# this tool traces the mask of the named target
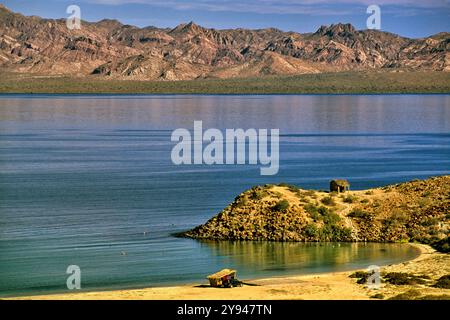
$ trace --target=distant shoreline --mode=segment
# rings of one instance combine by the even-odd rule
[[[120,80],[104,77],[93,76],[79,77],[55,76],[45,76],[37,74],[24,74],[3,72],[0,82],[0,94],[116,94],[120,95],[135,94],[190,94],[235,95],[303,94],[450,94],[450,72],[434,71],[407,71],[401,72],[383,71],[361,72],[341,72],[297,75],[293,76],[268,76],[257,78],[209,79],[201,79],[185,81],[154,81],[132,80]]]
[[[386,294],[386,299],[395,296],[416,286],[404,286],[385,284],[378,290],[370,290],[364,285],[356,284],[356,279],[348,277],[353,271],[334,272],[315,274],[280,277],[275,277],[247,280],[246,281],[258,285],[231,289],[218,289],[207,287],[200,287],[196,284],[136,289],[55,294],[4,298],[10,300],[128,300],[134,300],[138,299],[147,300],[222,300],[239,299],[246,300],[265,299],[269,300],[276,299],[311,299],[366,300],[376,293]],[[418,249],[419,253],[414,259],[396,264],[382,267],[382,272],[403,272],[406,268],[409,272],[422,273],[434,270],[429,274],[435,277],[450,272],[448,265],[450,255],[437,252],[429,246],[415,243],[408,244]],[[446,297],[446,289],[419,286],[425,297],[433,296]]]

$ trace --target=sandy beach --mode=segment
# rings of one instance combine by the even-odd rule
[[[416,285],[394,285],[382,283],[380,289],[370,289],[365,285],[357,284],[356,279],[348,277],[355,271],[319,274],[249,280],[244,280],[258,286],[246,286],[230,289],[213,288],[205,286],[206,282],[188,285],[127,290],[57,294],[51,295],[18,297],[9,299],[64,300],[169,300],[175,299],[186,300],[221,300],[296,299],[319,300],[325,299],[350,300],[362,300],[371,299],[375,294],[382,295],[385,300],[399,294],[413,290],[423,296],[438,296],[450,299],[449,289],[434,288],[424,284]],[[420,254],[415,259],[398,264],[381,267],[381,272],[405,272],[417,275],[427,275],[431,278],[430,283],[442,276],[450,273],[450,255],[437,252],[427,245],[411,244],[420,250]]]

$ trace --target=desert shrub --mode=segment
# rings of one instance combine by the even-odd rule
[[[434,226],[438,224],[439,223],[439,219],[435,217],[431,217],[429,218],[428,218],[422,221],[421,224],[422,226],[427,227]]]
[[[431,192],[429,191],[425,191],[422,195],[422,197],[426,197],[425,198],[430,196],[431,194]]]
[[[247,202],[247,197],[243,196],[242,196],[235,198],[235,207],[239,208],[247,205],[248,201]]]
[[[421,296],[420,290],[412,289],[405,292],[390,298],[389,300],[450,300],[450,295],[443,294],[441,295],[429,295]]]
[[[406,213],[400,210],[395,210],[397,211],[394,211],[390,218],[391,219],[396,221],[400,223],[403,223],[407,221],[408,219],[408,217]]]
[[[389,300],[412,300],[416,299],[421,295],[420,291],[413,289],[389,298]]]
[[[367,199],[363,199],[359,202],[364,204],[369,202],[369,200]]]
[[[307,197],[309,197],[313,199],[317,199],[317,192],[314,190],[307,190],[302,193],[302,194]]]
[[[386,228],[393,228],[398,227],[402,225],[407,221],[407,217],[405,213],[401,211],[395,211],[391,216],[383,220],[383,223]]]
[[[379,201],[374,201],[372,204],[373,207],[380,207],[381,206],[381,202]]]
[[[311,218],[316,221],[320,221],[322,218],[322,217],[317,211],[315,212],[310,213]]]
[[[338,226],[334,226],[333,229],[334,237],[334,241],[351,241],[352,239],[352,231],[350,228]]]
[[[334,241],[332,240],[333,236],[333,231],[330,225],[323,225],[319,230],[319,237],[321,241]]]
[[[431,199],[424,198],[426,199],[419,199],[418,203],[419,207],[423,208],[428,206],[432,203]]]
[[[321,199],[321,201],[324,205],[331,206],[335,206],[336,204],[333,198],[329,196],[327,197],[325,197]]]
[[[256,190],[252,190],[250,197],[251,199],[256,200],[260,200],[267,196],[268,196],[268,192],[266,190],[262,189],[254,189]]]
[[[328,208],[321,207],[320,209],[319,207],[319,212],[322,216],[322,220],[323,220],[325,224],[335,224],[341,221],[341,219],[339,215],[332,211],[327,209]],[[327,210],[325,210],[321,209],[323,208]]]
[[[395,285],[409,285],[422,284],[426,283],[425,279],[422,277],[411,274],[399,272],[392,272],[384,275],[383,277],[387,283],[389,283]]]
[[[374,295],[369,298],[378,299],[384,299],[384,295],[380,293],[378,293]]]
[[[289,207],[289,202],[287,200],[283,199],[284,200],[280,200],[275,206],[272,207],[273,211],[284,211],[288,209]]]
[[[446,236],[448,237],[438,241],[436,241],[431,244],[432,247],[438,251],[444,253],[450,253],[450,237]]]
[[[294,193],[298,192],[299,190],[300,189],[296,186],[291,184],[285,183],[282,183],[278,184],[278,186],[287,188],[290,191]]]
[[[450,300],[450,295],[443,294],[441,295],[426,295],[419,298],[418,300]]]
[[[318,208],[313,204],[310,203],[304,206],[304,210],[311,215],[319,213],[318,212]]]
[[[317,209],[320,215],[327,215],[330,211],[329,209],[323,206],[321,206]]]
[[[304,228],[304,232],[307,237],[313,238],[317,238],[319,235],[319,230],[315,224],[309,224]]]
[[[366,277],[368,273],[365,271],[356,271],[348,276],[351,278],[359,278]]]
[[[437,281],[433,286],[434,287],[439,288],[450,289],[450,274],[446,275],[445,275],[439,278]]]
[[[273,195],[274,197],[279,199],[283,197],[283,194],[277,191],[272,193],[274,194]]]
[[[316,221],[323,220],[324,223],[332,225],[337,223],[341,220],[340,216],[333,211],[324,206],[318,207],[313,204],[308,204],[304,206],[305,211],[310,214],[311,218]]]
[[[307,204],[309,203],[309,200],[304,197],[305,196],[300,196],[299,199],[300,202]]]
[[[361,278],[360,277],[357,281],[357,284],[367,284],[368,279],[369,275],[366,276]]]
[[[367,219],[371,217],[371,214],[361,209],[357,208],[356,208],[348,214],[348,217],[362,219]]]
[[[368,280],[368,278],[374,273],[372,272],[361,271],[357,271],[355,272],[348,277],[352,278],[356,278],[357,280],[356,284],[366,284]]]
[[[325,224],[319,230],[319,237],[321,241],[331,241],[335,242],[344,241],[351,241],[351,230],[348,228],[341,227],[337,225],[331,224]]]
[[[366,191],[365,194],[368,195],[372,195],[375,193],[372,191]]]
[[[351,195],[347,195],[349,196],[344,197],[343,202],[348,203],[352,203],[356,201],[357,199],[357,197]]]

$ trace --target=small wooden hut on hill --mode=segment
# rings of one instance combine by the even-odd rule
[[[337,179],[335,180],[331,180],[330,183],[330,191],[333,192],[339,192],[337,193],[348,191],[350,190],[350,184],[347,180],[343,179]]]

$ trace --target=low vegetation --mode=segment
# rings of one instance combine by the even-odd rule
[[[431,280],[429,276],[425,275],[417,275],[409,273],[401,272],[390,272],[381,275],[381,282],[399,286],[425,284],[429,284]],[[372,273],[364,271],[357,271],[348,276],[351,278],[356,278],[358,284],[366,284],[369,277]]]
[[[279,201],[273,208],[274,211],[286,211],[289,207],[289,203],[286,199]]]
[[[428,276],[424,275],[416,275],[407,273],[399,272],[392,272],[386,274],[382,277],[386,283],[389,283],[395,285],[408,285],[425,284],[430,279]]]
[[[255,187],[257,188],[253,188],[251,193],[250,198],[253,200],[261,200],[269,195],[269,193],[264,189],[260,187]]]
[[[363,219],[369,219],[371,216],[371,214],[359,208],[356,208],[348,214],[348,217],[352,218]]]
[[[331,206],[335,206],[336,204],[336,203],[332,197],[330,196],[329,196],[322,198],[321,201],[324,205]]]
[[[294,185],[285,183],[281,183],[277,186],[288,188],[287,189],[293,193],[299,193],[299,191],[300,191],[298,187]]]
[[[412,289],[405,292],[394,296],[388,299],[391,300],[414,300],[418,299],[421,295],[421,293],[420,291],[415,289]]]
[[[379,293],[376,294],[371,296],[370,298],[375,299],[384,299],[385,297],[383,294]]]
[[[450,277],[450,274],[439,278],[435,284],[431,286],[432,281],[428,275],[417,275],[409,273],[399,272],[390,272],[381,275],[381,283],[402,287],[405,286],[419,286],[419,287],[408,290],[400,294],[390,297],[389,300],[450,300],[450,295],[440,294],[433,295],[429,294],[425,295],[417,288],[431,287],[448,289]],[[371,274],[365,271],[356,271],[348,277],[356,279],[356,283],[362,285],[366,285],[369,277]],[[385,299],[385,295],[382,293],[377,293],[369,298],[378,299]]]
[[[356,283],[359,284],[366,284],[368,280],[369,276],[370,276],[374,273],[370,273],[365,271],[357,271],[353,273],[348,277],[352,278],[356,278],[357,279]]]
[[[288,76],[268,76],[257,78],[225,79],[204,79],[185,81],[156,81],[116,80],[93,76],[74,78],[62,76],[25,75],[3,72],[0,78],[0,93],[40,93],[49,94],[53,93],[118,94],[201,94],[249,94],[336,93],[448,93],[450,89],[450,73],[444,72],[422,71],[396,72],[381,71],[377,72],[342,72]]]
[[[439,288],[450,289],[450,274],[446,275],[445,275],[441,277],[440,277],[434,285],[434,287]]]
[[[388,299],[391,300],[450,300],[450,295],[445,294],[435,295],[423,295],[419,290],[415,289],[411,289],[405,292],[394,296]]]
[[[438,251],[445,253],[450,253],[450,238],[448,235],[446,238],[439,240],[435,241],[431,243],[432,247]],[[447,221],[449,218],[450,217],[446,217]]]
[[[343,199],[343,202],[346,203],[353,203],[357,201],[357,197],[351,195],[347,195],[349,196],[345,196]]]

